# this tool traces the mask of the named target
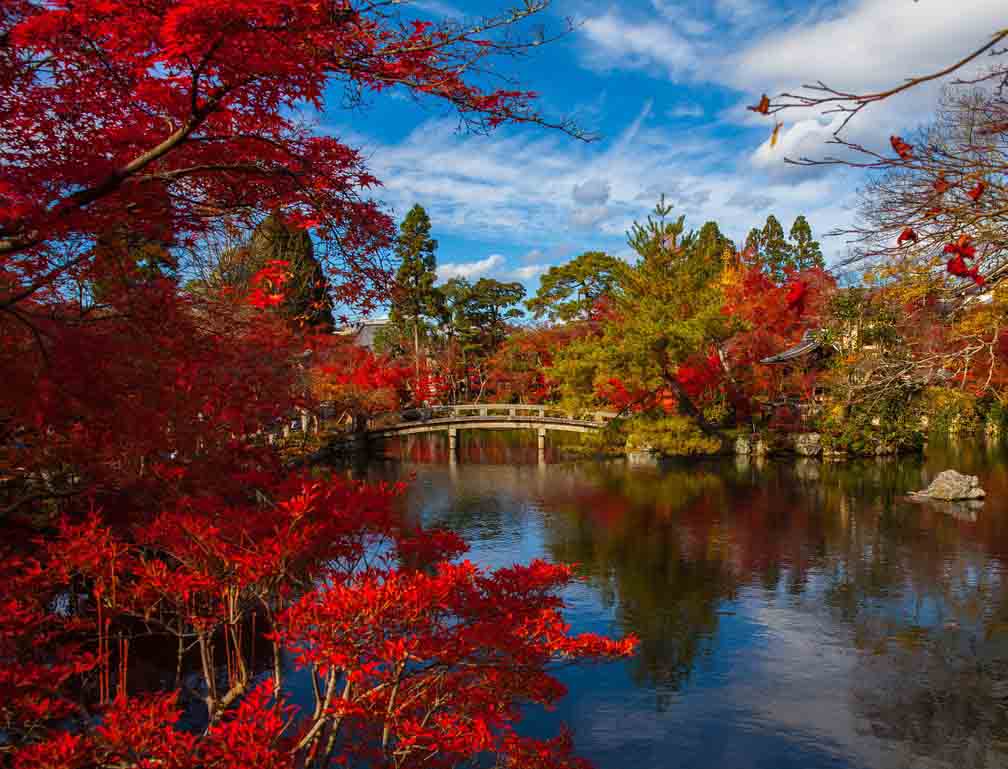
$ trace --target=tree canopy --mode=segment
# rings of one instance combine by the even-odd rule
[[[614,402],[624,407],[653,405],[668,391],[683,412],[693,417],[700,416],[678,373],[692,359],[706,356],[712,345],[726,336],[731,325],[721,311],[720,276],[724,266],[723,240],[713,227],[708,227],[702,240],[696,232],[685,232],[685,217],[669,218],[673,209],[662,200],[644,223],[634,223],[627,240],[641,258],[636,264],[619,267],[619,289],[615,296],[612,321],[605,323],[600,332],[576,341],[559,353],[549,373],[559,384],[566,399],[577,403]]]
[[[746,237],[745,246],[751,257],[767,267],[773,280],[779,283],[783,281],[792,273],[814,268],[823,268],[825,264],[819,243],[813,237],[811,228],[804,216],[800,215],[796,218],[786,239],[782,225],[774,215],[770,213],[762,229],[753,228]]]
[[[527,301],[526,305],[536,319],[546,318],[551,321],[566,321],[590,318],[596,311],[598,302],[611,294],[616,286],[621,261],[600,251],[590,251],[581,254],[567,264],[551,267],[540,279],[540,284],[535,296]]]
[[[564,689],[551,672],[556,662],[627,656],[634,644],[571,633],[563,620],[560,590],[574,575],[568,567],[539,563],[487,572],[458,557],[466,547],[456,536],[405,522],[397,509],[398,487],[345,481],[335,473],[293,470],[266,435],[314,402],[309,370],[316,351],[333,336],[295,328],[282,314],[313,315],[320,281],[309,255],[320,262],[335,304],[366,308],[388,300],[385,256],[394,236],[391,220],[369,196],[376,183],[359,152],[304,121],[340,93],[352,104],[392,87],[449,104],[476,131],[511,122],[541,122],[526,91],[484,88],[491,58],[521,52],[539,41],[517,38],[511,28],[547,6],[536,0],[471,25],[403,19],[396,3],[262,1],[11,0],[0,5],[0,362],[5,377],[0,421],[0,705],[3,763],[23,769],[154,766],[181,769],[328,769],[335,766],[451,767],[489,761],[501,766],[576,767],[569,739],[526,739],[513,728],[525,704],[552,706]],[[262,256],[241,290],[190,292],[163,278],[118,280],[147,261],[130,255],[134,234],[165,245],[186,279],[206,241],[242,243]],[[321,363],[339,369],[317,389],[356,408],[376,406],[361,389],[399,389],[377,358],[339,351]],[[176,675],[137,678],[150,649],[178,649]],[[296,718],[289,700],[291,667],[311,686]],[[78,287],[100,285],[107,296],[91,304]]]

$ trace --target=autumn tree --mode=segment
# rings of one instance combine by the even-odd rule
[[[783,395],[810,397],[816,385],[823,383],[823,361],[814,354],[793,362],[788,366],[761,364],[762,360],[784,351],[801,341],[808,332],[823,340],[833,331],[833,339],[844,337],[846,329],[837,328],[831,303],[836,289],[836,280],[820,266],[790,273],[782,282],[775,282],[770,269],[764,265],[739,264],[725,274],[723,311],[735,324],[734,332],[717,348],[725,376],[723,385],[738,422],[743,422],[756,415],[761,401],[765,404]]]
[[[554,402],[560,398],[559,382],[553,379],[549,372],[556,358],[570,343],[591,333],[591,327],[586,324],[567,324],[515,328],[488,361],[486,377],[487,387],[497,402],[537,403]]]
[[[125,222],[108,231],[97,234],[90,257],[96,262],[102,263],[101,275],[85,281],[80,290],[90,295],[86,300],[99,305],[114,296],[128,290],[131,285],[161,279],[178,280],[178,268],[176,257],[172,252],[174,234],[168,224],[153,226],[135,225]],[[172,203],[163,189],[155,185],[148,191],[146,202],[150,207],[168,209]]]
[[[695,372],[689,365],[697,358],[706,359],[717,342],[727,336],[731,323],[721,312],[722,297],[720,279],[725,264],[721,241],[710,227],[702,242],[695,232],[686,232],[684,217],[670,218],[672,208],[662,200],[644,223],[635,223],[628,234],[628,242],[640,257],[636,264],[621,266],[612,319],[603,325],[599,332],[569,345],[558,356],[548,374],[560,383],[565,399],[578,404],[603,403],[629,409],[651,408],[661,403],[667,393],[678,410],[698,423],[706,425],[694,398],[708,383],[704,374],[688,385]]]
[[[540,277],[540,284],[535,296],[527,301],[526,305],[536,319],[565,322],[591,318],[600,300],[610,295],[616,286],[620,261],[604,252],[590,251],[581,254],[566,264],[552,267]]]
[[[292,272],[286,260],[270,260],[241,291],[186,294],[170,279],[116,281],[96,242],[109,234],[171,232],[173,257],[184,275],[203,240],[235,227],[243,236],[272,211],[313,235],[334,302],[350,305],[384,300],[384,252],[394,240],[391,221],[367,195],[376,182],[358,152],[300,120],[338,91],[354,100],[393,87],[447,101],[476,130],[511,122],[541,122],[526,92],[481,87],[491,57],[526,49],[508,30],[546,5],[534,2],[473,25],[415,22],[395,16],[395,6],[343,2],[37,2],[13,0],[0,9],[0,363],[6,379],[0,409],[0,516],[6,529],[0,553],[0,700],[4,762],[20,769],[144,766],[213,769],[352,766],[456,766],[486,760],[515,765],[532,756],[542,766],[575,767],[568,740],[527,740],[514,732],[520,703],[553,704],[564,690],[550,672],[557,663],[626,655],[633,644],[568,633],[558,591],[572,576],[569,569],[538,562],[487,573],[458,558],[464,548],[456,536],[407,525],[396,512],[395,488],[290,472],[261,433],[306,402],[302,382],[306,338],[278,316]],[[169,644],[175,675],[137,680],[145,644]],[[285,658],[310,682],[310,703],[293,714]],[[99,306],[89,305],[73,288],[104,283],[111,287]]]
[[[890,292],[898,292],[903,314],[920,317],[919,327],[931,327],[936,308],[945,329],[962,328],[966,333],[941,334],[948,346],[939,352],[929,341],[919,353],[902,358],[900,372],[890,371],[886,378],[938,381],[950,375],[967,382],[978,363],[989,375],[975,378],[980,383],[997,380],[997,350],[1004,318],[976,305],[978,297],[1002,280],[1005,274],[1001,214],[1005,204],[1004,162],[1008,132],[1008,106],[1002,86],[1008,72],[1004,44],[1008,31],[999,29],[964,57],[932,72],[917,75],[878,91],[861,93],[834,84],[820,83],[763,100],[755,110],[768,115],[806,110],[829,111],[838,117],[829,154],[790,159],[800,165],[854,167],[869,172],[857,222],[840,232],[852,243],[851,256],[842,265],[868,272],[871,279],[882,281]],[[896,134],[876,142],[852,140],[848,128],[861,112],[906,91],[950,77],[932,124],[915,133]],[[996,295],[990,305],[1001,304]]]

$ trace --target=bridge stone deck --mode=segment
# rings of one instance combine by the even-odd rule
[[[551,407],[515,404],[470,404],[458,406],[443,406],[377,415],[368,421],[366,432],[367,438],[379,438],[447,431],[449,439],[449,448],[452,454],[457,450],[457,434],[459,430],[532,429],[537,431],[540,452],[544,450],[547,430],[587,433],[600,429],[618,415],[611,412],[591,412],[571,413]],[[417,418],[407,420],[404,415],[416,414]]]

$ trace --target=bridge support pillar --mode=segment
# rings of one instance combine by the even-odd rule
[[[545,427],[540,427],[538,430],[538,462],[542,465],[545,461],[546,431]]]
[[[449,451],[449,456],[453,462],[457,456],[458,445],[457,436],[457,428],[451,427],[448,429]]]

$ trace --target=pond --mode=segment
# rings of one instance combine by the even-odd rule
[[[576,565],[582,580],[566,589],[567,617],[574,630],[639,635],[642,644],[632,660],[560,671],[569,693],[554,712],[529,712],[524,730],[545,736],[568,724],[579,752],[601,769],[648,768],[976,767],[1008,766],[1008,592],[1003,569],[1008,553],[1008,449],[979,437],[928,449],[926,456],[822,465],[819,461],[724,459],[643,467],[620,462],[564,462],[555,447],[538,463],[534,434],[465,433],[458,462],[447,463],[446,441],[435,436],[414,437],[387,447],[387,459],[369,466],[370,476],[413,480],[405,505],[413,516],[457,530],[471,545],[470,559],[491,568],[540,557]],[[980,509],[907,502],[903,496],[948,467],[979,476],[990,497]]]

